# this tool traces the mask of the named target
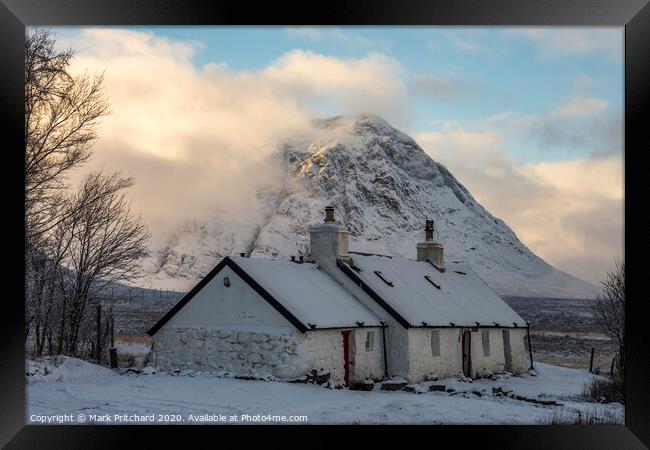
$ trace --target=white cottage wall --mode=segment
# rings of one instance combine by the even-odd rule
[[[512,359],[513,373],[517,374],[527,371],[530,365],[529,355],[525,344],[526,330],[521,328],[510,329],[510,339],[512,355]]]
[[[302,336],[296,331],[286,328],[278,327],[267,330],[257,327],[253,330],[242,327],[171,327],[164,326],[154,337],[152,356],[152,364],[163,370],[179,370],[188,369],[204,371],[231,372],[231,374],[262,375],[270,374],[279,378],[297,377],[306,373],[310,364],[298,351]]]
[[[409,343],[408,350],[410,362],[409,370],[407,378],[409,382],[417,382],[422,381],[424,377],[431,374],[440,378],[456,376],[462,369],[462,353],[459,329],[455,328],[412,328],[408,330]],[[440,356],[433,356],[431,339],[432,335],[436,330],[439,334],[439,340]]]
[[[384,374],[384,365],[383,346],[381,328],[361,328],[354,330],[354,347],[352,375],[351,380],[357,382],[361,382],[367,379],[377,380],[383,378]],[[373,333],[373,339],[372,348],[367,349],[366,344],[368,333]]]
[[[313,330],[303,334],[286,327],[256,327],[234,326],[197,327],[165,326],[155,335],[151,364],[164,370],[179,370],[188,369],[206,371],[229,372],[233,374],[254,375],[272,375],[279,378],[292,378],[304,375],[315,369],[330,370],[332,381],[342,384],[345,378],[343,340],[341,330]],[[352,329],[350,377],[352,382],[361,381],[367,378],[378,379],[383,376],[383,363],[381,347],[375,345],[372,350],[366,352],[365,345],[366,332],[373,331],[378,335],[381,329],[377,328]]]
[[[298,331],[274,308],[227,266],[210,281],[154,335],[152,354],[152,364],[164,370],[181,370],[186,369],[229,372],[236,374],[270,374],[279,378],[301,377],[312,369],[330,369],[334,382],[342,382],[344,378],[343,338],[340,330],[311,330],[303,334]],[[371,353],[362,348],[353,351],[358,358],[352,368],[351,379],[380,378],[383,374],[383,354],[380,338]],[[363,329],[352,329],[354,340],[364,345],[365,330],[374,330],[377,338],[381,335],[381,328]],[[226,276],[231,284],[228,288],[223,284]]]
[[[477,376],[479,370],[484,368],[492,372],[503,372],[505,369],[505,358],[503,336],[503,328],[479,328],[479,330],[471,332],[471,348],[472,370],[473,376]],[[525,329],[519,328],[510,328],[509,330],[512,364],[512,373],[517,374],[527,370],[525,348],[524,343]],[[485,329],[489,333],[490,353],[487,357],[484,353],[483,340],[482,334]]]
[[[242,279],[228,267],[225,267],[213,278],[182,308],[165,324],[163,328],[170,326],[201,326],[232,325],[291,326],[289,321],[285,318]],[[226,277],[230,280],[230,288],[223,285]]]
[[[409,355],[404,349],[408,348],[408,331],[403,327],[346,275],[338,267],[325,266],[321,264],[321,267],[334,279],[339,283],[358,300],[374,313],[378,317],[385,322],[386,326],[385,331],[387,350],[387,356],[388,376],[399,376],[406,377],[409,369]],[[379,339],[381,340],[381,328]],[[382,355],[382,365],[383,363],[383,353]]]

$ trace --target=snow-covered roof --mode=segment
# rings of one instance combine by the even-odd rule
[[[306,325],[315,324],[317,329],[322,328],[332,328],[355,327],[361,324],[365,326],[381,326],[380,319],[354,297],[339,284],[322,271],[316,263],[297,263],[285,261],[240,257],[229,257],[233,262],[242,269],[289,311],[301,322]]]
[[[146,333],[152,336],[225,267],[229,267],[290,322],[302,332],[312,329],[317,329],[381,326],[380,319],[339,284],[323,272],[317,264],[230,256],[225,258],[214,268],[160,320]]]
[[[476,326],[478,321],[480,326],[525,327],[527,323],[467,265],[455,263],[445,264],[445,272],[439,272],[430,262],[399,259],[385,256],[362,254],[350,252],[351,264],[341,262],[345,267],[347,273],[357,277],[398,315],[401,323],[407,322],[409,326]]]

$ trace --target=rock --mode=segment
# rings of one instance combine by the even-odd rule
[[[396,391],[400,390],[405,387],[408,383],[406,380],[399,378],[395,378],[397,379],[392,379],[382,382],[381,387],[380,389],[386,391]]]
[[[259,379],[255,376],[251,375],[239,374],[241,375],[235,375],[235,377],[233,378],[244,380],[257,380]]]
[[[501,394],[505,395],[514,391],[509,386],[503,385],[500,385],[492,387],[492,390],[493,394],[501,393]]]
[[[433,374],[429,374],[424,377],[424,381],[438,381],[439,377]]]
[[[365,381],[357,383],[352,383],[350,386],[350,390],[367,391],[372,391],[374,388],[374,382],[371,380],[365,380]]]
[[[296,378],[292,378],[287,380],[288,383],[307,383],[309,380],[310,379],[306,376],[304,375]]]
[[[310,373],[306,375],[309,381],[320,385],[325,384],[330,379],[331,375],[329,371],[322,368],[320,370],[312,369]]]
[[[426,392],[426,391],[421,385],[417,384],[410,384],[401,389],[404,390],[402,391],[409,392],[419,394]]]
[[[146,375],[152,375],[157,373],[156,369],[150,366],[147,366],[142,369],[141,374]]]
[[[446,385],[442,384],[433,384],[429,386],[429,391],[437,391],[442,392],[446,391]]]
[[[485,390],[483,389],[474,389],[470,392],[473,394],[479,397],[481,397],[485,394]]]

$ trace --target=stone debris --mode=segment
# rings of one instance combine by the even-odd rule
[[[366,391],[372,391],[374,388],[374,381],[370,380],[367,379],[362,382],[356,383],[352,383],[350,387],[350,390]]]
[[[436,392],[436,391],[441,392],[445,392],[446,390],[446,385],[442,384],[433,384],[429,386],[429,391]]]
[[[313,369],[307,376],[309,381],[317,384],[322,385],[330,381],[331,373],[327,370],[321,368],[320,370]]]
[[[385,381],[381,383],[381,390],[386,391],[397,391],[402,390],[405,386],[409,384],[407,381],[402,378],[394,378]]]

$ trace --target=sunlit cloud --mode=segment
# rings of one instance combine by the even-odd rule
[[[72,67],[73,72],[103,72],[112,113],[102,121],[93,158],[82,170],[94,169],[117,170],[135,177],[136,183],[131,195],[134,206],[151,226],[155,245],[167,233],[189,220],[205,220],[216,217],[241,217],[250,222],[260,220],[256,194],[259,187],[277,178],[277,172],[267,159],[273,142],[304,128],[324,107],[345,114],[355,114],[370,110],[397,122],[405,117],[406,88],[400,77],[402,68],[397,61],[378,53],[355,59],[339,59],[311,52],[296,50],[280,56],[263,69],[254,71],[236,71],[219,62],[196,68],[191,58],[201,48],[193,43],[176,42],[152,34],[118,29],[85,29],[75,43],[77,54]]]
[[[510,31],[511,36],[527,39],[535,43],[540,52],[543,56],[564,55],[576,55],[580,56],[593,55],[600,55],[614,62],[620,62],[623,51],[623,28],[569,28],[553,27],[551,28],[528,28]]]
[[[455,122],[443,123],[440,131],[419,133],[414,137],[432,157],[449,168],[486,209],[507,223],[531,250],[562,270],[596,283],[601,275],[611,268],[614,258],[622,255],[623,241],[623,162],[621,154],[604,157],[592,157],[568,161],[528,164],[515,161],[503,151],[509,137],[498,128],[486,126],[488,130],[472,131]]]

